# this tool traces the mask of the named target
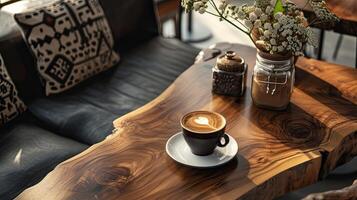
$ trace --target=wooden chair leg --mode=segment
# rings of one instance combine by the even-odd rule
[[[323,47],[324,43],[323,45],[325,33],[324,30],[321,29],[320,32],[319,45],[317,58],[318,60],[322,60]]]
[[[343,37],[343,36],[344,35],[340,34],[337,42],[335,50],[333,54],[333,58],[335,61],[338,55],[338,53],[340,49],[342,43]]]
[[[159,29],[160,33],[159,33],[162,37],[163,35],[163,25],[164,21],[160,20]]]
[[[176,38],[181,40],[182,38],[182,29],[181,31],[182,23],[182,11],[181,6],[180,8],[176,15],[174,21],[175,19],[175,36]]]
[[[189,33],[192,33],[192,22],[193,24],[192,20],[193,22],[193,17],[192,12],[189,12],[188,14],[188,18],[187,29]]]
[[[306,45],[303,50],[303,55],[304,53],[305,57],[310,58],[312,56],[308,55],[306,48],[308,47]]]
[[[356,38],[356,46],[355,53],[356,53],[355,60],[356,58],[355,63],[355,67],[357,70],[357,36]]]

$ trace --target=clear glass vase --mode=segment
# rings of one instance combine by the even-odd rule
[[[294,57],[277,57],[273,55],[263,54],[258,52],[256,62],[253,73],[251,91],[253,103],[258,107],[274,110],[283,110],[288,107],[293,89],[295,78]]]

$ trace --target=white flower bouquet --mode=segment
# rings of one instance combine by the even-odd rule
[[[239,6],[235,4],[237,0],[182,0],[182,5],[187,12],[192,11],[197,11],[202,14],[206,13],[218,17],[221,21],[225,21],[232,25],[241,31],[248,35],[248,36],[259,50],[269,54],[288,56],[298,56],[303,55],[303,49],[306,43],[316,46],[316,39],[310,26],[314,24],[335,24],[339,19],[332,13],[328,9],[324,0],[307,0],[306,5],[310,5],[315,13],[316,19],[308,23],[302,11],[292,2],[281,0],[255,0],[253,5],[244,4]]]

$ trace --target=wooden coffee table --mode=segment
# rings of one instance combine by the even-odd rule
[[[357,70],[310,59],[300,58],[297,63],[296,86],[288,110],[277,112],[259,109],[252,105],[249,87],[243,97],[239,99],[211,94],[211,69],[216,59],[212,57],[220,50],[224,51],[230,49],[235,50],[245,58],[249,65],[249,82],[252,68],[255,62],[255,49],[241,45],[219,44],[201,53],[198,61],[178,78],[165,92],[148,104],[114,121],[117,132],[104,141],[93,146],[82,153],[60,164],[39,183],[23,192],[17,199],[170,199],[271,199],[293,190],[313,183],[322,178],[337,166],[346,162],[357,153]],[[165,152],[165,145],[168,138],[180,130],[179,118],[191,110],[209,110],[219,112],[227,118],[227,132],[237,140],[239,145],[239,152],[235,160],[221,167],[212,169],[196,169],[183,166],[174,162]]]

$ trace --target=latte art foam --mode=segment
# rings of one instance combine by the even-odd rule
[[[225,124],[225,120],[220,116],[218,114],[206,111],[196,111],[198,112],[193,112],[186,115],[182,120],[182,125],[187,129],[193,132],[198,133],[203,133],[201,134],[212,132],[219,130],[223,128]]]

